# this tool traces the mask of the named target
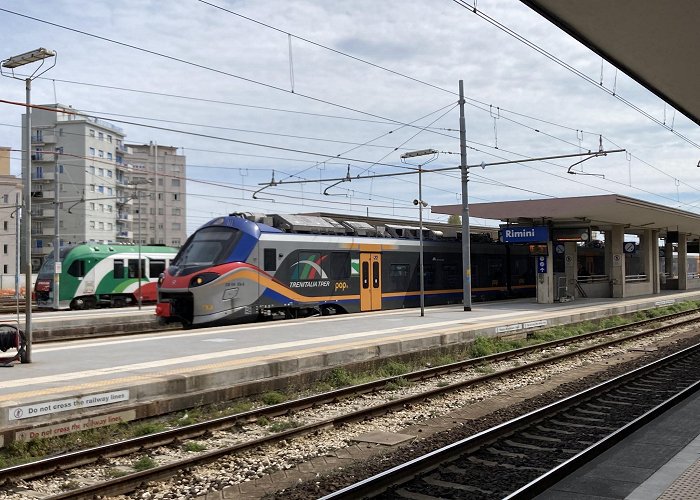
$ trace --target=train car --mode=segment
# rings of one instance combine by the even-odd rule
[[[54,303],[53,287],[55,266],[53,253],[48,255],[39,271],[34,290],[38,308],[47,309],[89,309],[99,307],[121,307],[136,304],[140,295],[142,302],[155,302],[157,298],[157,279],[163,273],[177,253],[177,249],[163,246],[141,246],[141,280],[138,275],[139,263],[139,246],[116,244],[86,243],[77,245],[63,246],[60,251],[61,269],[59,280],[59,299],[57,307]]]
[[[333,314],[419,306],[419,228],[387,226],[380,232],[368,225],[341,223],[327,218],[308,216],[270,216],[265,223],[249,219],[239,214],[213,219],[190,237],[159,281],[157,315],[167,322],[176,321],[187,327],[247,321],[278,315],[296,317],[313,314]],[[474,297],[478,299],[535,294],[534,261],[525,247],[514,248],[498,243],[475,243],[472,248]],[[461,241],[440,239],[426,228],[424,246],[424,295],[426,306],[462,302],[461,259]]]

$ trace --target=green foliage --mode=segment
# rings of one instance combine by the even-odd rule
[[[136,437],[142,436],[159,432],[162,432],[166,427],[163,422],[143,422],[132,427],[132,434]]]
[[[183,449],[188,452],[201,452],[207,449],[206,445],[199,443],[195,441],[189,441],[183,445]]]
[[[145,455],[131,465],[137,471],[142,471],[153,468],[157,466],[157,462],[149,456]]]
[[[397,390],[403,387],[409,386],[411,383],[403,377],[400,377],[395,380],[391,381],[386,384],[385,389],[391,391]]]
[[[447,223],[450,224],[457,225],[461,225],[462,219],[461,221],[461,216],[455,214],[448,216],[448,220]]]
[[[260,426],[264,427],[270,424],[270,422],[269,418],[265,416],[262,416],[257,419],[256,423]]]
[[[380,376],[389,377],[394,377],[402,375],[407,373],[411,371],[411,368],[408,364],[391,360],[393,361],[389,361],[382,366],[379,371]]]
[[[287,396],[277,391],[270,391],[263,394],[261,397],[262,402],[268,405],[274,405],[283,403],[287,400]]]
[[[274,433],[276,433],[295,428],[299,427],[304,424],[298,421],[290,420],[285,421],[277,421],[273,423],[269,426],[269,430]]]

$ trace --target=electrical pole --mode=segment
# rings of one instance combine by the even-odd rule
[[[466,144],[466,124],[464,107],[465,101],[463,87],[463,81],[459,80],[459,100],[460,116],[459,120],[460,130],[460,163],[462,190],[462,255],[463,277],[463,297],[464,311],[471,311],[471,270],[470,247],[470,228],[468,198],[468,174]]]
[[[61,269],[60,252],[60,229],[59,214],[60,198],[59,171],[58,160],[57,158],[54,168],[54,183],[55,187],[54,202],[54,228],[55,232],[54,239],[54,268],[53,291],[53,308],[57,310],[60,308],[59,294]]]

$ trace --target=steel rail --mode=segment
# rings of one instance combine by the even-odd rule
[[[118,442],[56,456],[0,470],[0,481],[34,478],[92,463],[104,458],[119,456],[198,437],[213,431],[225,429],[243,423],[253,422],[262,417],[278,417],[331,402],[384,389],[387,384],[400,380],[419,381],[472,367],[586,340],[653,323],[666,321],[691,314],[697,311],[689,311],[597,331],[486,356],[463,361],[335,390],[283,403]],[[302,435],[383,414],[398,408],[463,388],[531,369],[536,367],[612,345],[625,342],[698,321],[692,318],[585,347],[579,350],[545,358],[527,364],[437,388],[419,394],[397,399],[337,417],[199,455],[185,461],[181,461],[126,476],[88,487],[92,492],[85,491],[86,499],[92,495],[129,491],[125,485],[132,481],[141,481],[153,474],[155,481],[182,468],[211,462],[223,456],[276,441]],[[51,498],[71,498],[81,489]]]
[[[588,399],[597,394],[602,393],[700,351],[700,343],[675,353],[536,410],[451,444],[325,496],[319,500],[354,500],[373,496],[381,493],[389,488],[410,480],[468,451],[480,448],[504,436],[510,435],[520,429]],[[700,382],[696,382],[634,420],[560,465],[507,496],[509,500],[533,498],[591,459],[612,446],[671,407],[700,389]]]

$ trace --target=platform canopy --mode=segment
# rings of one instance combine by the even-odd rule
[[[525,4],[601,56],[694,121],[700,125],[700,65],[698,61],[698,49],[700,45],[700,1],[691,0],[520,0]]]
[[[595,230],[609,230],[614,225],[624,225],[631,233],[645,229],[658,229],[662,237],[668,231],[677,231],[695,236],[700,235],[700,216],[693,213],[620,195],[608,195],[481,203],[469,204],[470,216],[526,225],[538,225],[551,224],[556,227],[569,227],[588,226]],[[461,215],[462,205],[432,206],[432,213],[452,215]]]

